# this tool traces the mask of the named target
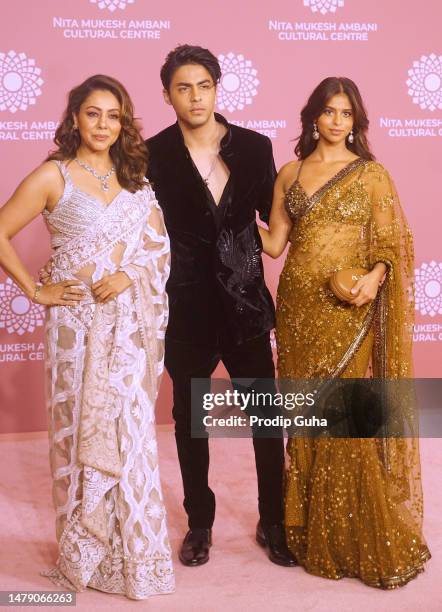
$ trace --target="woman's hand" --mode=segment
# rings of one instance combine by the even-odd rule
[[[82,284],[78,281],[72,280],[68,280],[52,284],[47,284],[41,287],[37,293],[35,301],[36,303],[47,306],[76,306],[84,296],[84,294],[82,290],[77,287]]]
[[[381,285],[387,269],[386,265],[382,262],[378,262],[372,270],[357,281],[351,291],[351,292],[355,297],[349,303],[358,307],[373,301],[376,298],[379,287]]]
[[[117,297],[121,293],[131,286],[132,282],[131,280],[125,272],[118,272],[105,276],[100,280],[93,284],[91,288],[95,299],[98,302],[105,303]]]

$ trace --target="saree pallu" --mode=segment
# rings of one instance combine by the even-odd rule
[[[163,346],[168,313],[165,285],[169,272],[169,243],[160,210],[149,186],[133,194],[124,190],[107,206],[76,188],[63,164],[57,163],[65,179],[65,192],[52,213],[46,213],[46,221],[53,235],[52,282],[70,279],[81,280],[86,297],[75,307],[56,306],[48,309],[46,327],[46,365],[50,454],[59,556],[55,569],[43,573],[57,584],[79,592],[89,587],[138,599],[174,591],[174,579],[159,472],[155,425],[155,406],[163,364]],[[118,270],[127,272],[133,285],[108,303],[94,303],[90,286],[101,278]]]
[[[394,380],[412,377],[413,271],[413,250],[412,235],[401,210],[397,194],[387,171],[379,164],[358,158],[349,164],[310,198],[297,179],[286,194],[285,207],[293,223],[290,248],[280,279],[277,297],[278,374],[280,379],[303,379],[364,378],[372,372],[373,377]],[[285,506],[285,521],[289,548],[306,570],[316,575],[336,579],[346,576],[358,577],[370,586],[393,588],[404,584],[419,573],[430,555],[422,534],[423,507],[418,442],[417,438],[293,438],[288,440]],[[374,303],[358,308],[339,301],[329,289],[328,280],[335,270],[356,267],[372,268],[380,260],[387,265],[387,275]]]

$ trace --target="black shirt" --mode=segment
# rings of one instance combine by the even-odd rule
[[[260,336],[274,326],[274,308],[272,298],[265,284],[261,256],[262,245],[256,223],[256,210],[264,221],[268,221],[276,172],[273,160],[271,140],[261,134],[230,124],[221,115],[215,114],[215,119],[226,127],[226,133],[220,143],[220,156],[231,174],[218,207],[199,173],[195,169],[178,123],[167,128],[147,141],[150,156],[148,174],[163,212],[171,246],[171,271],[167,286],[170,310],[167,337],[174,340],[194,344],[214,345],[222,332],[232,345]]]

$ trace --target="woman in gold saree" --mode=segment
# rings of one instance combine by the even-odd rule
[[[58,585],[78,592],[90,587],[106,592],[123,594],[134,600],[174,591],[174,578],[158,464],[155,427],[155,406],[163,364],[163,345],[168,312],[165,286],[169,271],[169,243],[160,208],[146,179],[147,154],[133,115],[133,105],[124,87],[113,78],[96,74],[70,92],[66,111],[55,137],[58,149],[23,181],[0,212],[0,264],[32,301],[47,306],[46,329],[46,360],[48,421],[58,552],[56,567],[42,573]],[[53,248],[50,282],[41,287],[27,271],[9,240],[41,212],[45,220]]]
[[[285,165],[278,175],[269,229],[260,228],[264,251],[277,258],[290,240],[290,247],[280,279],[277,296],[277,324],[278,374],[280,379],[320,379],[376,377],[395,380],[412,377],[413,267],[413,245],[411,232],[403,215],[392,179],[386,169],[373,158],[366,137],[368,121],[360,94],[355,84],[349,79],[330,77],[321,82],[311,95],[301,114],[303,130],[295,150],[299,160]],[[419,573],[430,556],[422,534],[422,497],[418,443],[417,438],[393,437],[386,439],[372,438],[290,437],[287,448],[289,464],[286,475],[285,520],[288,545],[300,564],[310,573],[328,578],[357,577],[372,587],[391,588],[403,585]],[[353,298],[348,304],[337,299],[329,287],[329,278],[336,270],[363,268],[370,270],[352,287]]]

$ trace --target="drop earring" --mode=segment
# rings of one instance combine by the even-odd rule
[[[316,122],[314,122],[313,125],[313,132],[312,136],[315,141],[319,140],[320,136],[317,126]]]
[[[354,140],[354,136],[353,131],[352,129],[348,136],[348,142],[351,144],[353,144]]]

